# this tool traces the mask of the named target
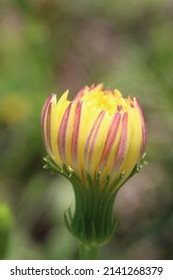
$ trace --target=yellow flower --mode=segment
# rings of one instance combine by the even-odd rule
[[[90,87],[84,86],[76,96],[73,101],[68,101],[68,90],[64,93],[58,102],[55,94],[53,94],[47,99],[42,112],[42,133],[47,151],[58,167],[62,168],[63,164],[70,167],[79,175],[82,180],[86,183],[86,174],[87,172],[95,182],[96,178],[96,173],[101,172],[101,182],[100,187],[102,187],[107,176],[110,175],[110,184],[114,182],[123,171],[124,176],[118,186],[123,183],[130,174],[136,164],[139,164],[144,153],[146,142],[146,132],[145,125],[141,109],[138,100],[130,97],[124,99],[118,90],[104,90],[102,84]]]
[[[122,185],[140,169],[145,150],[146,142],[146,130],[142,112],[138,100],[130,97],[124,98],[118,90],[104,90],[102,83],[90,87],[86,86],[82,88],[72,102],[68,100],[68,92],[67,90],[57,102],[56,94],[52,94],[47,100],[42,110],[41,125],[44,143],[49,156],[46,158],[47,166],[63,175],[71,181],[75,195],[75,211],[72,216],[70,209],[65,215],[65,222],[68,228],[72,233],[76,237],[86,246],[93,247],[107,242],[111,237],[117,224],[113,215],[113,205],[117,192]]]

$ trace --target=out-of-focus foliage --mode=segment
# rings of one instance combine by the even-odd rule
[[[10,209],[6,203],[0,201],[0,259],[4,259],[6,256],[8,248],[9,240],[9,238],[12,226],[13,220],[12,214]]]
[[[42,159],[45,154],[40,131],[40,114],[44,101],[51,92],[55,92],[59,95],[69,87],[71,99],[83,85],[102,82],[108,87],[117,88],[125,95],[137,96],[143,108],[148,130],[148,166],[138,175],[125,185],[117,197],[115,208],[121,220],[119,230],[111,242],[102,249],[102,255],[108,259],[173,259],[173,233],[173,147],[172,143],[173,121],[172,113],[173,93],[173,10],[172,0],[106,1],[76,0],[72,1],[46,0],[0,0],[0,139],[0,200],[8,203],[13,212],[15,221],[10,239],[7,259],[77,259],[77,246],[75,241],[65,228],[63,220],[63,213],[73,202],[73,195],[72,188],[66,180],[60,177],[51,175],[42,169],[43,163]]]

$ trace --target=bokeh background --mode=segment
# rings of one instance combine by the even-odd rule
[[[103,247],[101,253],[101,258],[108,259],[173,259],[173,253],[173,112],[173,2],[169,0],[134,0],[122,1],[109,0],[105,1],[77,0],[70,1],[48,0],[0,0],[0,209],[1,229],[9,224],[9,215],[3,215],[4,203],[10,208],[13,222],[10,231],[8,249],[6,253],[6,259],[78,259],[77,243],[64,227],[63,213],[73,202],[73,192],[69,182],[57,175],[51,175],[42,168],[45,151],[42,141],[40,129],[40,115],[43,104],[50,93],[55,92],[59,96],[69,87],[71,99],[83,85],[103,82],[106,87],[118,88],[125,96],[129,95],[138,97],[142,106],[147,126],[148,141],[147,146],[147,155],[148,165],[119,191],[115,205],[115,210],[121,221],[118,231],[110,243]]]

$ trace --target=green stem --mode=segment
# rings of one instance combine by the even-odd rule
[[[98,258],[99,248],[98,246],[90,247],[90,248],[85,246],[84,244],[80,243],[79,244],[79,259],[82,260],[96,260]]]

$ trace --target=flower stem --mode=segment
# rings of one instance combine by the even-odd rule
[[[90,247],[90,248],[85,246],[84,244],[80,243],[79,244],[79,259],[82,260],[96,260],[98,258],[99,248],[98,246]]]

